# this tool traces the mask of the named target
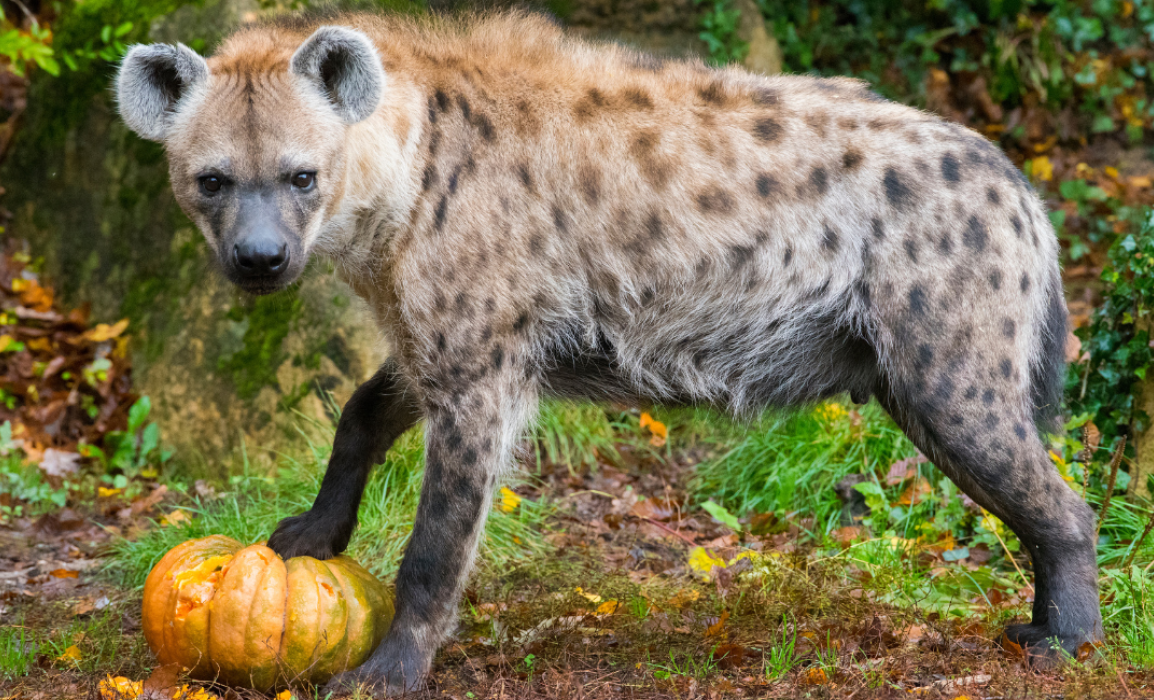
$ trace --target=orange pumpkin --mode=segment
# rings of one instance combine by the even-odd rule
[[[263,543],[245,547],[235,540],[217,535],[182,543],[168,552],[152,570],[145,583],[142,623],[146,640],[161,664],[179,663],[191,676],[264,691],[291,679],[321,684],[335,674],[360,664],[377,647],[394,615],[392,597],[383,584],[352,559],[343,555],[326,561],[301,556],[284,561]]]

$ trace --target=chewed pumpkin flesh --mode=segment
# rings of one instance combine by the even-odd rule
[[[391,598],[384,586],[352,559],[344,556],[325,561],[300,556],[286,562],[262,543],[245,548],[229,538],[214,536],[182,543],[166,554],[150,573],[145,585],[143,623],[145,637],[161,664],[178,663],[194,677],[263,690],[290,679],[320,683],[339,672],[360,664],[381,640],[394,613]]]

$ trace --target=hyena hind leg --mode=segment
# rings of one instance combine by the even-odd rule
[[[1035,595],[1031,623],[1009,626],[1005,635],[1023,648],[1034,666],[1047,666],[1062,659],[1063,653],[1075,656],[1082,643],[1100,641],[1103,635],[1098,592],[1094,511],[1062,480],[1053,464],[1027,410],[1010,407],[1031,405],[1026,397],[1012,397],[992,407],[969,390],[945,404],[914,398],[903,400],[909,393],[887,389],[878,393],[880,401],[916,445],[972,499],[1003,521],[1017,536],[1032,560],[1035,577]]]

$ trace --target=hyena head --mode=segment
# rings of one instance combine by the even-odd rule
[[[325,25],[301,43],[277,41],[268,34],[254,34],[241,50],[207,60],[182,44],[136,45],[125,56],[118,77],[118,102],[123,120],[141,137],[164,143],[169,159],[171,184],[180,206],[202,231],[229,279],[251,293],[266,294],[288,286],[302,273],[310,250],[342,197],[345,169],[345,131],[373,114],[381,101],[386,79],[377,51],[365,35],[353,29]]]

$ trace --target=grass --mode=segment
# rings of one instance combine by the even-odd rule
[[[110,573],[124,585],[141,586],[148,572],[166,551],[186,540],[220,533],[248,544],[266,539],[282,518],[308,510],[317,494],[331,450],[332,426],[316,424],[305,439],[309,451],[303,456],[281,456],[276,477],[254,474],[244,459],[237,474],[230,479],[230,491],[209,502],[197,501],[185,508],[193,519],[180,527],[156,527],[136,541],[120,540],[115,544]],[[395,573],[412,528],[423,472],[423,426],[419,426],[401,436],[389,452],[384,463],[375,467],[366,486],[359,512],[359,525],[349,545],[349,553],[375,574],[386,579]],[[547,505],[524,498],[511,512],[493,507],[481,547],[481,562],[501,567],[542,553]]]
[[[25,675],[31,665],[33,657],[32,650],[33,646],[32,635],[22,621],[18,624],[10,627],[0,627],[0,678],[10,679]]]

